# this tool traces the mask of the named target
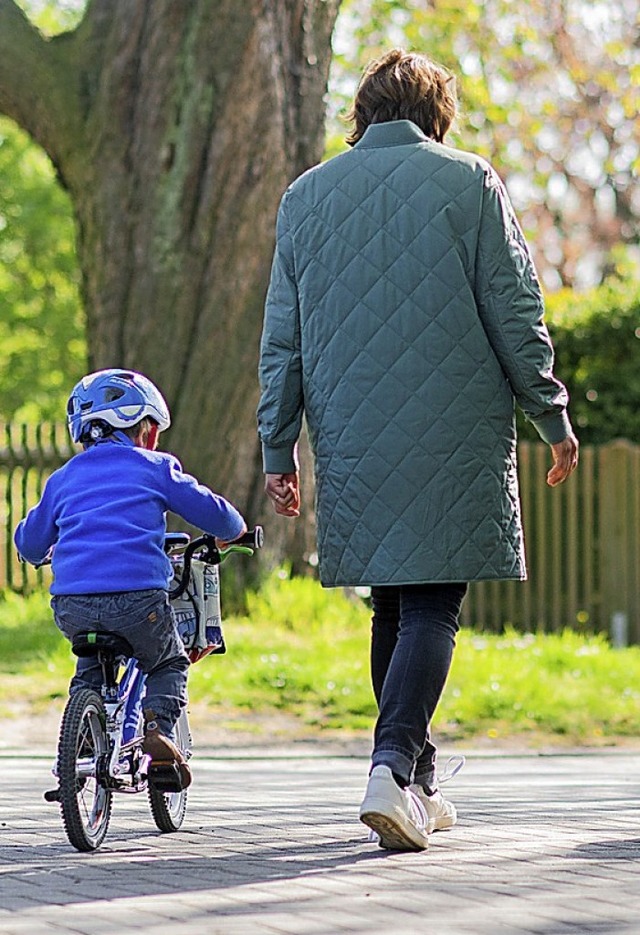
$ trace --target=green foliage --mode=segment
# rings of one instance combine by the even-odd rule
[[[87,0],[16,0],[17,5],[21,7],[31,20],[45,36],[52,36],[74,28],[80,20],[86,6]]]
[[[568,630],[556,635],[522,635],[510,630],[503,636],[481,636],[465,630],[461,635],[446,693],[438,713],[439,729],[450,735],[468,736],[470,731],[494,737],[506,736],[514,731],[560,735],[576,742],[596,742],[604,736],[617,735],[636,736],[640,725],[640,648],[613,649],[603,636],[585,636]]]
[[[67,655],[67,645],[64,638],[53,624],[48,595],[42,591],[34,593],[25,598],[6,590],[0,596],[0,648],[1,672],[6,673],[17,673],[33,667],[37,669],[47,662],[61,650]]]
[[[63,417],[69,390],[86,369],[85,323],[79,295],[79,272],[74,243],[75,235],[70,199],[57,182],[54,170],[45,153],[8,119],[0,116],[0,375],[0,419],[32,422]],[[18,4],[45,35],[52,36],[74,27],[80,19],[87,0],[17,0]]]
[[[69,199],[55,181],[54,171],[46,155],[9,120],[0,117],[0,374],[0,418],[7,420],[32,421],[63,418],[69,389],[85,370],[86,350],[83,315],[78,292],[78,270],[74,244],[74,229]]]
[[[625,438],[640,444],[640,285],[637,279],[612,277],[601,286],[582,295],[566,289],[547,298],[547,320],[556,352],[556,374],[567,385],[570,395],[570,414],[581,443],[600,444],[616,438]],[[521,425],[522,437],[537,438],[535,429]]]
[[[640,444],[640,286],[639,282],[608,280],[604,285],[584,296],[561,293],[550,300],[550,328],[556,349],[558,373],[566,374],[571,400],[571,412],[582,443],[602,443],[621,436]]]
[[[258,592],[247,595],[247,616],[226,618],[225,626],[228,653],[225,658],[206,660],[194,667],[190,677],[190,695],[193,700],[206,700],[209,704],[257,710],[268,708],[292,710],[311,724],[360,728],[368,727],[376,708],[368,682],[368,632],[367,615],[361,601],[341,591],[326,591],[312,578],[289,578],[286,572],[273,573]]]
[[[608,262],[603,259],[618,240],[637,245],[640,218],[634,184],[640,160],[640,126],[637,104],[640,75],[640,51],[635,43],[637,11],[633,4],[612,5],[598,0],[589,4],[551,4],[543,0],[516,3],[505,0],[344,0],[336,29],[330,89],[328,155],[344,147],[340,115],[348,107],[363,67],[395,45],[420,52],[443,64],[459,77],[460,118],[449,139],[453,145],[479,153],[489,159],[503,176],[536,255],[536,261],[547,289],[575,283],[584,289],[599,282]]]
[[[376,708],[369,681],[369,609],[349,591],[323,590],[315,580],[274,573],[258,592],[247,595],[249,615],[225,618],[226,655],[204,658],[190,673],[191,708],[231,720],[235,711],[264,714],[283,710],[318,728],[372,729]],[[479,634],[467,629],[460,633],[451,673],[434,725],[438,738],[455,740],[483,737],[504,739],[513,735],[559,739],[570,743],[595,743],[618,736],[637,736],[640,731],[640,648],[613,649],[604,638],[567,631],[551,635],[521,635],[510,629],[503,635]],[[53,625],[46,596],[37,593],[26,600],[7,593],[0,602],[0,706],[9,711],[16,698],[28,702],[33,710],[64,698],[73,666],[70,649]]]
[[[0,671],[2,675],[0,682],[0,716],[7,717],[16,712],[23,714],[28,711],[35,716],[53,703],[62,708],[74,666],[68,643],[53,624],[48,595],[44,592],[35,593],[24,599],[8,591],[0,594]]]

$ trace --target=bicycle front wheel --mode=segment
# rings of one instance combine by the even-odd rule
[[[101,784],[99,773],[101,761],[107,754],[108,744],[105,709],[102,698],[93,690],[83,689],[70,697],[62,719],[58,749],[58,774],[62,817],[67,836],[71,844],[79,851],[92,851],[99,847],[107,832],[111,813],[112,791]]]
[[[163,792],[155,788],[151,784],[147,787],[151,812],[157,827],[161,831],[167,833],[179,830],[185,817],[187,805],[187,789],[179,792]],[[183,710],[176,724],[175,733],[175,742],[185,756],[190,752],[191,739],[186,710]]]

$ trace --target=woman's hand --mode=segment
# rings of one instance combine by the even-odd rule
[[[300,516],[300,499],[299,476],[297,472],[288,474],[266,474],[265,481],[265,492],[274,505],[275,512],[280,515],[292,517]]]
[[[574,435],[570,435],[559,443],[551,445],[552,454],[554,463],[547,475],[547,482],[549,486],[553,487],[565,481],[578,465],[578,453],[579,445],[578,441]]]

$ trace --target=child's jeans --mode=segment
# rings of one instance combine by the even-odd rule
[[[149,590],[99,594],[54,596],[51,602],[56,624],[65,636],[71,640],[79,632],[90,630],[115,632],[129,642],[141,669],[147,676],[144,708],[154,711],[161,732],[169,735],[187,701],[187,675],[189,660],[176,627],[173,612],[165,590]],[[70,695],[85,687],[99,691],[102,683],[102,671],[96,657],[78,659],[75,675],[70,683]]]

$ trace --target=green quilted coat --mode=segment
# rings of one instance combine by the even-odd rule
[[[557,443],[570,433],[565,387],[553,377],[553,352],[542,317],[543,301],[530,254],[502,184],[488,163],[475,156],[432,142],[409,120],[370,126],[356,147],[301,175],[284,194],[278,215],[277,242],[266,306],[260,369],[262,393],[258,417],[265,473],[287,473],[295,470],[295,447],[304,413],[315,458],[317,530],[321,580],[324,585],[369,585],[526,578],[517,474],[514,405],[518,404],[546,442]]]

